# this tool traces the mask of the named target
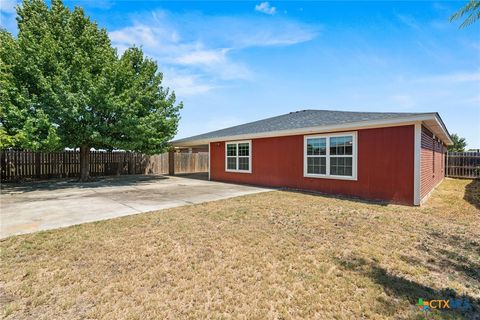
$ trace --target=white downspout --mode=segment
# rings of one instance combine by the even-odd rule
[[[421,122],[414,123],[414,186],[413,191],[414,189],[413,201],[414,205],[420,205],[421,203],[420,189],[421,173]]]

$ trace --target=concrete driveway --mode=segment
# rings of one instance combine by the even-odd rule
[[[270,189],[208,181],[205,174],[193,174],[190,175],[170,177],[166,176],[125,176],[110,178],[103,178],[98,181],[82,184],[77,182],[65,181],[18,184],[2,184],[0,199],[0,239],[13,235],[51,229],[150,211],[217,200],[266,191]]]

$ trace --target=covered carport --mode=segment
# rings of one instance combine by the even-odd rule
[[[172,147],[169,151],[169,155],[168,159],[169,163],[169,175],[173,176],[174,175],[184,174],[193,172],[197,173],[204,172],[208,175],[208,180],[210,180],[210,167],[209,154],[210,156],[209,144],[190,144],[186,142],[182,142],[180,140],[170,142]]]

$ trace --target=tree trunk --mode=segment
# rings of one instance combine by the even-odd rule
[[[89,181],[90,177],[89,170],[89,160],[90,149],[88,146],[84,145],[80,147],[80,181],[84,182]]]

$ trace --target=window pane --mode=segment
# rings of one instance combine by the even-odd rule
[[[237,169],[236,166],[236,158],[234,157],[228,157],[227,160],[227,169],[231,170],[235,170]]]
[[[351,144],[346,146],[345,147],[345,155],[352,155],[353,153],[352,145]]]
[[[249,156],[249,143],[242,143],[238,144],[238,150],[239,156]]]
[[[345,167],[345,176],[351,176],[353,175],[352,171],[352,167]]]
[[[335,155],[337,154],[337,150],[338,138],[336,137],[331,137],[330,140],[330,155]]]
[[[236,156],[236,144],[227,144],[227,156]]]
[[[326,153],[326,138],[314,138],[310,139],[307,139],[307,155],[325,155]]]
[[[238,170],[244,170],[248,171],[249,169],[249,158],[247,157],[239,157],[239,166]]]
[[[337,175],[337,166],[335,166],[331,165],[330,168],[330,175]]]
[[[330,174],[332,175],[347,176],[352,176],[352,157],[332,157],[330,160]]]
[[[308,158],[307,159],[307,173],[314,174],[318,174],[320,173],[320,169],[319,165],[320,163],[319,158],[315,157],[310,157]]]
[[[307,160],[307,173],[312,174],[326,174],[326,158],[324,157],[308,157]]]
[[[330,154],[333,155],[352,155],[352,149],[353,141],[352,136],[343,136],[341,137],[331,137],[330,140]]]
[[[353,142],[352,136],[346,136],[345,139],[345,155],[352,155],[353,153],[353,148],[352,150]]]

